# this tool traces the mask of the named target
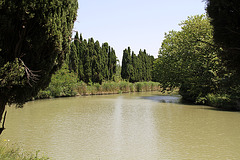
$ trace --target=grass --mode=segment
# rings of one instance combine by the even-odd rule
[[[0,143],[0,159],[3,160],[49,160],[49,158],[45,157],[39,157],[38,155],[39,151],[35,151],[37,152],[35,154],[24,152],[19,148],[14,146],[10,147],[6,144]]]

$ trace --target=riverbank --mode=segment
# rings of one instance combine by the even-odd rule
[[[117,94],[135,92],[142,92],[157,91],[161,91],[160,84],[161,83],[155,82],[140,82],[132,83],[124,81],[115,82],[113,81],[105,81],[107,82],[103,82],[101,85],[98,83],[93,83],[87,84],[83,82],[79,82],[74,84],[68,85],[64,84],[50,85],[46,90],[42,91],[40,91],[38,95],[35,99],[45,99],[49,98],[66,97],[82,96],[95,95],[96,95]]]

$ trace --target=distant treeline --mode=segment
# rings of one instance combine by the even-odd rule
[[[145,48],[144,51],[140,50],[138,55],[135,54],[133,50],[131,53],[131,49],[129,46],[127,50],[126,48],[123,52],[122,65],[121,75],[122,79],[124,79],[131,82],[150,81],[152,80],[152,74],[154,57],[146,53],[146,52]]]
[[[67,63],[69,70],[77,75],[78,81],[82,81],[86,83],[100,83],[100,84],[104,81],[108,81],[125,80],[130,82],[134,82],[151,81],[152,79],[152,74],[154,57],[146,53],[146,50],[140,50],[138,56],[133,52],[130,47],[129,47],[123,51],[122,66],[121,68],[117,63],[118,60],[116,56],[115,51],[107,42],[103,43],[100,47],[99,41],[96,41],[92,38],[88,39],[88,41],[82,37],[82,34],[79,35],[77,32],[71,45],[71,49],[70,54],[67,55]]]

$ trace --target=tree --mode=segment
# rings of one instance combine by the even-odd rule
[[[73,24],[76,18],[78,5],[77,4],[77,0],[47,0],[43,1],[35,0],[17,0],[5,1],[1,0],[0,3],[0,81],[1,85],[0,90],[0,116],[2,116],[5,109],[5,105],[15,103],[19,106],[23,105],[25,101],[29,100],[31,97],[36,96],[39,90],[48,86],[52,75],[56,70],[60,68],[64,60],[65,56],[69,51]]]
[[[92,57],[92,82],[97,83],[101,83],[103,78],[101,68],[101,48],[99,42],[100,41],[96,41],[94,45],[94,55]]]
[[[77,74],[78,74],[78,60],[77,49],[75,43],[71,43],[71,49],[68,59],[69,63],[68,61],[69,70]]]
[[[108,58],[109,46],[107,42],[106,42],[102,44],[102,48],[101,57],[102,60],[101,65],[102,72],[104,80],[108,80],[108,73],[109,75],[108,70]]]
[[[134,52],[132,50],[131,61],[132,59],[131,65],[132,63],[132,70],[130,78],[130,80],[128,81],[133,82],[138,82],[139,81],[138,77],[139,79],[138,75],[138,71],[137,73],[138,69],[137,71],[138,67],[138,58]]]
[[[237,71],[239,77],[240,75],[240,67],[239,63],[240,59],[240,14],[240,4],[238,0],[206,0],[207,2],[207,12],[209,16],[211,19],[211,24],[213,25],[214,29],[214,39],[217,44],[221,47],[223,48],[223,52],[219,53],[222,59],[225,63],[229,69]]]
[[[83,81],[85,76],[84,75],[84,55],[86,51],[87,45],[87,44],[86,40],[83,40],[82,35],[83,34],[80,34],[80,42],[81,42],[79,46],[79,48],[77,48],[78,54],[78,79],[81,81]]]
[[[92,73],[91,60],[90,51],[89,53],[89,48],[87,48],[84,55],[84,82],[88,83],[91,81]]]
[[[122,63],[121,77],[124,79],[129,81],[131,74],[132,67],[131,60],[131,50],[129,46],[127,50],[126,48],[123,52]]]
[[[159,52],[159,56],[155,63],[154,70],[154,79],[160,82],[163,86],[163,88],[172,87],[180,87],[180,93],[184,99],[196,102],[210,93],[216,93],[218,90],[218,86],[221,81],[220,81],[226,73],[218,56],[220,49],[214,45],[213,38],[213,29],[208,18],[203,15],[197,16],[190,17],[186,20],[181,23],[182,30],[177,32],[175,31],[171,31],[166,35]]]
[[[113,78],[116,73],[116,68],[117,58],[115,52],[115,50],[111,47],[109,45],[108,60],[108,74],[109,72],[108,76],[108,80],[112,80]]]

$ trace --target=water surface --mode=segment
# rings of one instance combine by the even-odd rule
[[[188,105],[184,105],[179,102],[180,96],[159,96],[158,93],[137,93],[131,94],[79,97],[33,101],[26,104],[23,109],[8,108],[8,112],[6,124],[6,129],[0,138],[10,140],[6,143],[16,143],[26,151],[34,151],[41,150],[41,152],[53,159],[62,160],[133,160],[190,159],[240,159],[240,116],[239,112],[234,112],[218,111],[206,106]]]

